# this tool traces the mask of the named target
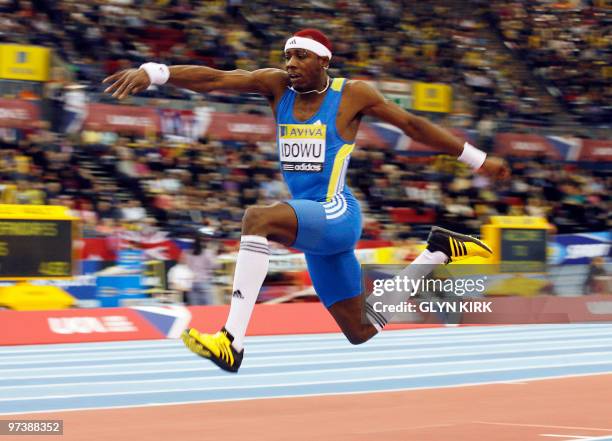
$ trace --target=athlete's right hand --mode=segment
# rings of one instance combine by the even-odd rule
[[[501,158],[493,156],[487,156],[486,160],[478,172],[483,174],[495,180],[503,181],[509,179],[511,175],[511,171],[510,168],[505,160]]]
[[[111,83],[110,86],[105,89],[105,92],[112,93],[112,96],[117,98],[120,100],[131,94],[135,94],[148,88],[151,83],[148,75],[144,69],[128,69],[116,73],[102,80],[104,84]]]

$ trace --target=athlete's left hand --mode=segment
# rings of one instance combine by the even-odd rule
[[[478,172],[483,174],[495,180],[506,180],[510,177],[511,173],[510,169],[507,163],[504,159],[498,157],[492,156],[488,156],[482,166],[478,171]]]
[[[102,82],[105,84],[111,83],[111,85],[105,89],[105,92],[112,93],[112,96],[120,100],[131,94],[135,94],[144,90],[150,86],[151,82],[147,74],[144,69],[127,69],[116,73],[106,78]]]

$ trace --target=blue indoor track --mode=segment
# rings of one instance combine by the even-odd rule
[[[340,334],[298,335],[247,338],[245,358],[239,373],[235,375],[221,371],[211,363],[188,352],[180,340],[168,340],[5,347],[0,348],[0,414],[19,413],[252,399],[260,398],[393,391],[612,373],[612,324],[575,325],[533,325],[493,327],[445,328],[385,332],[362,346],[352,346]]]

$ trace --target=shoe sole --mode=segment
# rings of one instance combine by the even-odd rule
[[[431,230],[432,234],[437,231],[448,235],[460,240],[467,242],[472,242],[486,250],[493,255],[493,251],[490,247],[480,240],[468,235],[463,234],[454,232],[437,226],[433,226]]]
[[[197,355],[216,364],[220,368],[228,372],[237,373],[238,368],[231,367],[224,363],[216,357],[208,350],[202,344],[189,334],[189,328],[181,333],[181,338],[186,347],[192,352]]]

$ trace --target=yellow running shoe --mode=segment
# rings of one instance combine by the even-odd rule
[[[464,259],[470,257],[479,256],[485,258],[489,258],[493,253],[490,247],[484,242],[471,236],[458,233],[435,226],[432,228],[427,241],[428,243],[427,248],[432,252],[437,251],[441,251],[449,257],[448,263]]]
[[[215,334],[201,334],[196,329],[190,328],[182,332],[181,339],[190,351],[202,357],[210,360],[224,370],[235,373],[237,372],[243,359],[244,349],[239,352],[232,346],[233,336],[224,328]]]

